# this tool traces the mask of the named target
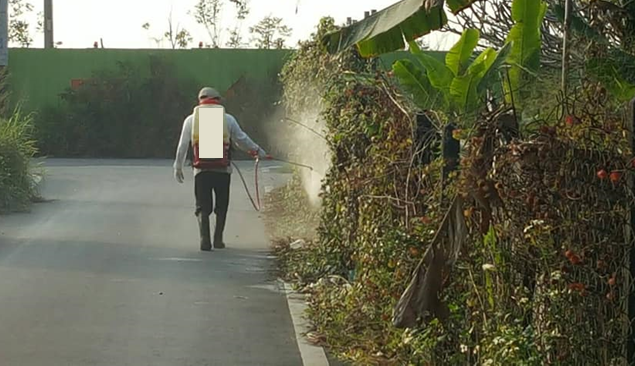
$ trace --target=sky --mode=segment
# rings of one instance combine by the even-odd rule
[[[198,46],[199,41],[209,42],[209,37],[204,27],[197,24],[192,15],[187,14],[192,11],[198,0],[53,0],[54,28],[54,42],[62,42],[61,48],[89,48],[102,37],[105,48],[155,48],[159,46],[151,37],[158,37],[167,30],[171,12],[174,24],[186,29],[194,36],[192,47]],[[365,11],[373,9],[380,10],[389,6],[398,0],[250,0],[251,13],[242,26],[244,36],[249,37],[248,28],[266,16],[271,15],[282,18],[285,24],[294,30],[288,44],[295,45],[298,40],[307,39],[315,29],[322,16],[333,16],[337,23],[343,24],[348,16],[358,20],[363,18]],[[450,34],[436,32],[426,37],[428,43],[432,49],[448,49],[456,38]],[[226,0],[225,10],[222,19],[223,28],[233,27],[235,23],[235,12],[233,4]],[[23,0],[31,3],[35,9],[30,19],[32,24],[36,22],[35,14],[43,10],[43,0]],[[34,47],[43,47],[43,35],[32,33],[34,40]],[[145,22],[150,23],[150,30],[146,31],[141,27]],[[169,47],[168,41],[163,43],[162,47]],[[224,30],[223,36],[228,36],[228,31]]]

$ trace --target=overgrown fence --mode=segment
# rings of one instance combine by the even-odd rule
[[[631,205],[629,216],[629,225],[627,238],[630,240],[625,243],[630,250],[628,261],[629,267],[629,274],[624,289],[628,296],[628,304],[627,309],[629,326],[630,326],[627,345],[627,350],[628,364],[631,365],[635,364],[635,274],[635,205]],[[630,133],[631,151],[635,153],[635,98],[629,104],[628,113],[628,117],[626,121],[626,127]],[[630,193],[635,192],[635,176],[631,173],[628,178],[628,182]],[[631,165],[635,164],[632,160]]]
[[[435,110],[417,115],[418,110],[389,76],[358,58],[353,50],[334,57],[321,52],[317,42],[307,42],[283,72],[286,100],[292,111],[315,107],[315,98],[298,97],[296,91],[316,87],[332,161],[323,183],[319,238],[306,247],[293,250],[281,246],[279,251],[289,278],[299,282],[310,294],[310,314],[315,326],[314,338],[328,343],[340,355],[358,364],[407,365],[626,365],[628,360],[631,284],[631,212],[635,202],[630,184],[634,167],[631,126],[624,104],[602,91],[601,83],[583,79],[569,98],[532,96],[523,103],[540,103],[541,114],[529,120],[517,121],[513,104],[494,105],[461,121]],[[551,90],[548,78],[536,82],[532,90]]]

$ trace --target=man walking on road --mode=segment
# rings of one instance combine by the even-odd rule
[[[194,186],[196,205],[195,213],[198,219],[200,234],[200,250],[209,252],[215,248],[224,248],[223,233],[225,227],[229,203],[230,181],[232,170],[230,157],[232,144],[255,157],[270,159],[271,157],[258,145],[252,141],[249,137],[240,127],[236,120],[232,115],[225,113],[223,132],[223,159],[200,159],[199,154],[199,109],[221,105],[222,99],[219,93],[213,88],[206,87],[201,89],[198,96],[199,104],[191,115],[186,118],[183,125],[174,165],[174,171],[175,177],[179,183],[183,183],[184,179],[183,168],[188,148],[192,146],[194,154],[193,160]],[[216,221],[213,240],[213,248],[210,236],[210,224],[209,219],[213,208],[216,215]]]

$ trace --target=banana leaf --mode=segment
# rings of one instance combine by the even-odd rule
[[[546,15],[547,5],[544,1],[534,0],[514,0],[512,4],[512,17],[515,23],[508,36],[506,43],[512,43],[511,50],[509,55],[506,61],[512,66],[509,72],[509,85],[506,84],[506,95],[508,102],[514,101],[516,103],[522,100],[520,97],[519,92],[522,87],[522,82],[527,70],[530,73],[536,73],[540,66],[541,37],[540,28],[545,15]]]
[[[450,86],[450,96],[456,110],[462,113],[469,113],[474,111],[479,105],[479,94],[478,87],[482,79],[494,62],[497,53],[492,49],[488,49],[479,55],[479,56],[470,66],[465,74],[455,77]]]
[[[475,29],[466,29],[463,33],[460,39],[450,50],[446,56],[446,66],[453,72],[455,76],[463,75],[467,68],[470,60],[477,45],[480,37],[480,32]]]
[[[431,85],[442,93],[447,101],[449,94],[450,86],[455,76],[449,68],[444,63],[429,55],[421,51],[415,42],[410,42],[410,47],[412,53],[420,64],[425,70]]]
[[[497,52],[495,57],[493,60],[488,57],[488,63],[491,59],[491,64],[487,67],[485,72],[478,86],[478,92],[483,93],[494,83],[494,79],[498,77],[498,72],[503,64],[504,64],[510,52],[511,48],[511,43],[507,43]],[[483,52],[491,52],[490,49]]]
[[[328,34],[322,38],[322,42],[330,53],[338,53],[356,44],[360,54],[364,57],[373,57],[405,48],[406,43],[417,39],[435,30],[441,29],[447,22],[447,15],[444,9],[444,0],[402,0],[350,26]],[[448,0],[448,6],[455,15],[477,0]]]
[[[418,107],[422,109],[434,109],[443,106],[444,99],[440,92],[431,85],[428,77],[423,68],[409,60],[401,60],[393,63],[393,71],[403,89],[411,95],[413,100]]]

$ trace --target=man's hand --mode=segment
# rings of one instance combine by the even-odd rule
[[[259,151],[257,150],[250,150],[249,153],[250,156],[255,159],[259,157]]]
[[[178,183],[183,183],[184,181],[184,177],[183,170],[181,169],[175,169],[174,172],[175,179],[176,179]]]
[[[271,160],[274,158],[269,154],[267,154],[264,150],[260,149],[261,150],[250,150],[249,153],[252,157],[252,158],[257,159],[259,158],[263,160]]]

